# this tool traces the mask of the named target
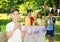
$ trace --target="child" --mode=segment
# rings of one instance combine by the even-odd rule
[[[24,34],[23,30],[22,32],[21,24],[18,22],[19,18],[19,10],[17,9],[13,9],[11,12],[11,17],[12,21],[11,22],[7,24],[6,29],[7,32],[6,35],[8,39],[8,42],[22,42],[22,37]]]
[[[54,42],[54,28],[55,20],[57,19],[53,18],[53,17],[52,13],[49,13],[48,24],[47,29],[47,33],[49,41],[50,42]]]
[[[44,26],[45,26],[45,19],[42,18],[42,14],[39,12],[38,11],[37,18],[35,25]]]
[[[25,26],[27,26],[27,27],[25,27],[26,28],[28,27],[29,30],[28,29],[26,34],[24,38],[24,42],[34,42],[32,40],[33,40],[32,37],[31,37],[32,35],[28,35],[31,34],[30,26],[33,26],[34,18],[31,16],[31,12],[28,12],[27,16],[25,17]],[[28,26],[29,26],[29,27]],[[31,29],[32,29],[32,28]],[[30,33],[29,33],[30,32]]]
[[[28,26],[32,26],[34,21],[34,19],[31,15],[31,12],[28,12],[28,14],[25,18],[25,25]]]
[[[42,14],[39,12],[38,11],[37,18],[35,24],[35,25],[40,26],[41,30],[39,28],[40,33],[36,36],[39,36],[35,38],[37,38],[37,42],[45,42],[45,33],[44,33],[46,29],[45,26],[45,19],[42,18]],[[45,28],[44,29],[44,30],[41,29]],[[43,31],[44,31],[44,32],[43,33]]]

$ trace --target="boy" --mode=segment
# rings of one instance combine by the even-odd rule
[[[53,18],[53,17],[52,13],[49,13],[48,24],[47,29],[47,33],[49,41],[50,42],[54,42],[54,28],[55,20],[57,19]]]
[[[22,42],[22,37],[24,34],[23,30],[22,32],[21,24],[18,22],[19,18],[19,10],[17,9],[13,9],[11,12],[11,17],[12,21],[11,22],[7,24],[6,29],[7,32],[6,35],[8,39],[8,42]],[[21,36],[21,34],[22,34],[22,35]]]

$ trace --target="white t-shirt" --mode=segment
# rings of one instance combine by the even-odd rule
[[[16,29],[12,35],[8,40],[8,42],[22,42],[22,38],[20,29]],[[11,22],[7,24],[6,29],[7,32],[12,30],[14,26],[14,22]]]

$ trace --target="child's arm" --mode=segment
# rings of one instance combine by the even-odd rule
[[[44,17],[45,25],[48,25],[48,18],[46,16],[46,20]]]
[[[8,38],[10,38],[15,30],[15,26],[11,31],[7,31],[6,36]]]
[[[56,19],[54,17],[52,24],[54,25],[56,21]]]
[[[39,26],[40,25],[36,22],[35,21],[35,25]]]
[[[15,30],[17,29],[18,25],[19,24],[15,24],[12,30],[11,31],[7,31],[6,36],[8,38],[10,38]]]
[[[25,32],[21,29],[21,34],[23,38],[25,36]]]
[[[22,37],[26,36],[25,35],[25,33],[22,29],[22,25],[20,23],[20,28]]]

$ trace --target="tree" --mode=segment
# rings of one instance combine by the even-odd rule
[[[1,8],[0,6],[0,13],[9,13],[11,9],[15,8],[19,8],[18,7],[16,4],[17,1],[15,0],[16,1],[12,0],[7,1],[5,0],[0,0],[1,3],[0,4]]]

